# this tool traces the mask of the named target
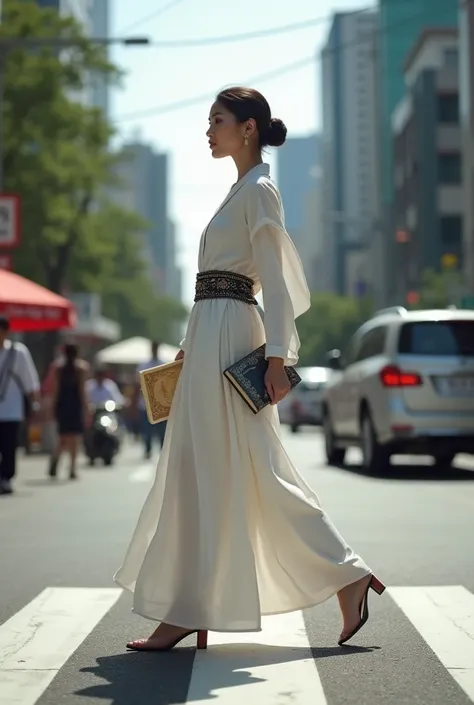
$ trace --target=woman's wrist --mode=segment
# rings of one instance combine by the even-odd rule
[[[279,368],[283,368],[284,366],[284,359],[279,357],[269,357],[268,359],[269,367]]]

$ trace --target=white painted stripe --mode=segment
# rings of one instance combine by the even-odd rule
[[[297,612],[264,618],[262,624],[263,631],[256,633],[210,633],[208,649],[196,652],[187,700],[195,705],[208,705],[211,700],[222,705],[241,705],[245,703],[290,703],[294,705],[327,705],[319,675],[313,660],[302,614]]]
[[[0,627],[0,705],[34,705],[65,663],[92,630],[114,604],[123,592],[117,588],[106,589],[86,588],[47,588]]]
[[[398,587],[390,588],[389,593],[423,638],[453,678],[474,703],[474,595],[461,586],[433,586],[431,587]]]
[[[130,482],[135,483],[141,483],[150,482],[153,478],[155,470],[152,466],[145,466],[147,467],[142,467],[133,471],[129,476]]]

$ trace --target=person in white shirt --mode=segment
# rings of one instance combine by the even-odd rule
[[[14,343],[8,339],[10,326],[7,318],[0,316],[0,494],[11,494],[13,490],[12,483],[16,470],[16,457],[20,427],[25,418],[25,397],[29,400],[33,414],[39,410],[39,392],[40,386],[38,374],[30,353],[26,346],[21,343]]]
[[[133,404],[135,411],[138,415],[140,431],[145,447],[145,458],[149,459],[151,456],[153,437],[155,433],[159,441],[161,448],[163,445],[167,422],[163,422],[153,425],[149,423],[146,411],[146,406],[141,391],[139,380],[139,373],[143,370],[158,366],[164,362],[159,357],[159,342],[151,342],[151,359],[137,366],[137,378],[133,400]]]
[[[125,399],[115,381],[108,377],[105,368],[100,367],[96,369],[94,378],[87,380],[86,385],[86,394],[88,402],[93,405],[99,405],[109,401],[113,401],[119,406],[125,406]]]

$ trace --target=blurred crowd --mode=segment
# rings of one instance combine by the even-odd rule
[[[77,463],[78,455],[83,450],[92,466],[98,458],[106,465],[111,465],[127,436],[141,442],[145,459],[150,459],[154,438],[162,446],[167,422],[154,425],[149,424],[139,382],[139,371],[161,364],[158,342],[150,342],[150,358],[134,370],[134,375],[119,379],[107,366],[91,364],[82,358],[77,344],[67,343],[60,347],[42,382],[30,352],[24,343],[12,342],[9,320],[0,316],[0,495],[10,495],[14,490],[18,451],[22,447],[28,455],[38,447],[49,454],[47,473],[53,479],[57,477],[62,458],[67,456],[69,478],[73,480],[78,478]]]

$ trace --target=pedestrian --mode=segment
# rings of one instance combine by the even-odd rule
[[[144,370],[163,364],[163,360],[160,359],[159,352],[160,343],[152,340],[151,345],[151,355],[150,359],[137,366],[136,375],[135,386],[133,398],[133,407],[135,411],[135,416],[138,416],[140,434],[144,444],[145,458],[147,459],[151,458],[153,437],[156,436],[162,449],[163,446],[167,422],[165,421],[153,425],[149,423],[145,404],[141,390],[139,378],[139,373]]]
[[[150,637],[127,643],[129,649],[167,651],[191,633],[198,632],[198,649],[207,646],[207,630],[226,632],[261,631],[261,616],[310,608],[337,594],[344,624],[338,642],[347,642],[367,621],[369,586],[380,593],[385,589],[362,559],[345,542],[322,509],[319,498],[298,473],[283,448],[276,405],[289,393],[289,382],[284,367],[298,362],[299,340],[294,320],[310,307],[310,295],[299,256],[285,228],[280,194],[262,159],[262,148],[284,144],[287,130],[282,121],[272,118],[267,100],[256,90],[238,87],[221,91],[210,111],[208,137],[213,158],[232,157],[239,176],[204,231],[200,244],[195,301],[180,354],[183,364],[170,414],[164,448],[158,463],[155,481],[142,511],[123,565],[114,577],[117,584],[133,592],[133,612],[160,623]],[[265,343],[268,364],[264,382],[272,403],[254,415],[222,374],[226,368]],[[263,290],[264,323],[256,310],[254,295]]]
[[[95,370],[94,377],[86,381],[86,395],[89,404],[96,406],[104,403],[108,401],[113,401],[116,405],[121,407],[125,406],[126,401],[117,384],[108,374],[106,369],[101,366],[97,366]]]
[[[54,479],[57,475],[57,470],[59,459],[64,451],[70,455],[70,468],[69,475],[70,479],[77,479],[77,457],[80,443],[88,416],[88,407],[85,389],[85,384],[88,374],[88,364],[79,358],[79,350],[76,344],[66,344],[64,348],[64,357],[56,364],[52,382],[52,404],[58,431],[58,440],[50,459],[49,476]]]
[[[37,371],[28,348],[23,343],[9,341],[10,324],[6,317],[0,315],[0,494],[11,494],[13,490],[12,481],[16,472],[16,458],[19,439],[20,427],[25,418],[25,397],[32,413],[36,414],[39,410],[39,393],[40,385]]]

